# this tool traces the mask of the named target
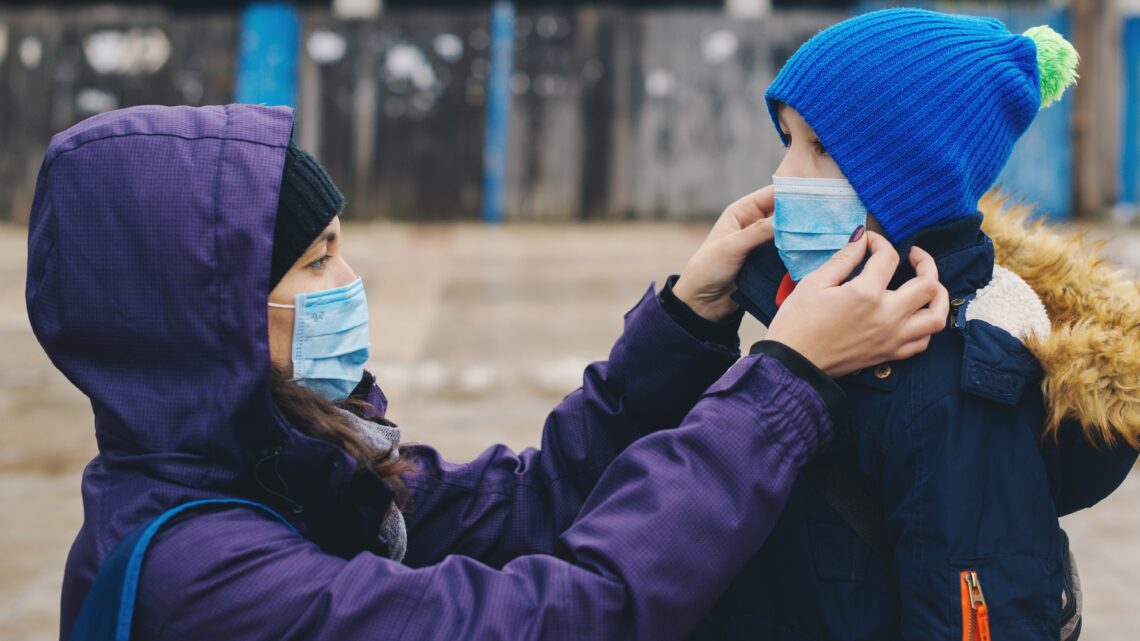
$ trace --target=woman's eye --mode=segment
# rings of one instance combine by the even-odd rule
[[[326,255],[321,258],[309,264],[309,267],[316,270],[323,270],[325,266],[325,262],[331,257]]]
[[[826,156],[828,152],[827,150],[819,140],[817,140],[813,143],[815,146],[818,154]]]

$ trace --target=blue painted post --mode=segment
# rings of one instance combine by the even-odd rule
[[[1123,44],[1122,48],[1124,73],[1122,126],[1123,130],[1120,169],[1119,201],[1133,206],[1140,205],[1140,16],[1134,15],[1126,18],[1122,30]]]
[[[503,218],[510,107],[511,100],[509,83],[511,75],[515,27],[515,10],[513,4],[506,0],[497,0],[491,9],[491,66],[487,89],[484,153],[483,218],[485,222],[494,223],[501,222]]]
[[[1068,220],[1073,217],[1072,203],[1075,175],[1073,167],[1074,150],[1071,132],[1076,92],[1071,87],[1060,100],[1038,113],[1029,128],[1016,144],[1008,163],[999,176],[997,184],[1017,197],[1035,205],[1035,215],[1043,215],[1053,221]],[[1010,5],[1000,11],[996,10],[986,13],[1002,20],[1012,33],[1022,33],[1032,26],[1047,24],[1071,41],[1074,37],[1072,12],[1068,8],[1043,4]]]
[[[235,84],[235,101],[241,103],[294,106],[296,100],[297,62],[300,34],[299,18],[294,7],[287,3],[275,2],[252,3],[243,10],[240,29],[238,57]]]

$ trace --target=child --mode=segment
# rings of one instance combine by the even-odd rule
[[[1118,486],[1137,458],[1140,430],[1140,294],[1084,251],[1041,227],[1030,230],[1000,211],[1003,200],[984,196],[1038,110],[1056,100],[1076,77],[1077,54],[1070,44],[1046,26],[1013,35],[998,20],[894,8],[861,15],[820,32],[797,51],[765,93],[770,114],[789,151],[776,174],[776,245],[754,251],[738,282],[737,301],[766,324],[794,285],[844,242],[856,220],[881,229],[904,257],[915,244],[933,254],[953,304],[947,326],[917,358],[878,365],[839,380],[847,395],[846,421],[837,425],[834,445],[797,482],[773,535],[725,595],[698,635],[788,640],[987,639],[1013,640],[1075,638],[1073,589],[1067,583],[1067,544],[1057,518],[1097,502]]]

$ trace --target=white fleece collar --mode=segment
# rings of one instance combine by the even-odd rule
[[[980,320],[1002,329],[1024,342],[1031,334],[1043,339],[1051,332],[1051,324],[1045,307],[1040,298],[1024,280],[1010,270],[995,264],[992,279],[989,284],[978,290],[976,296],[966,309],[966,320]]]

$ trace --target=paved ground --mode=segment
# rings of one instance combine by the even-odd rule
[[[564,394],[577,386],[583,365],[604,356],[620,330],[622,314],[638,300],[650,281],[679,270],[705,233],[705,227],[661,224],[612,226],[403,226],[354,224],[347,232],[350,260],[367,282],[373,311],[374,368],[392,401],[390,415],[404,428],[407,439],[431,442],[456,461],[468,458],[493,441],[520,448],[536,444],[545,414]],[[60,577],[67,549],[82,519],[78,489],[80,471],[95,449],[88,403],[46,360],[28,326],[23,305],[25,229],[0,226],[0,515],[0,640],[25,641],[55,639]],[[1084,638],[1096,641],[1131,641],[1137,637],[1136,603],[1140,598],[1140,471],[1109,500],[1066,521],[1079,557],[1086,592],[1087,620]],[[1140,270],[1140,231],[1100,230],[1112,258]],[[749,320],[741,333],[746,344],[762,335],[761,327]]]

